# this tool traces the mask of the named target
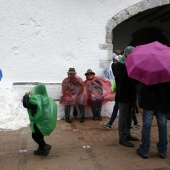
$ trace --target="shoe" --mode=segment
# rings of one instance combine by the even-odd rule
[[[41,156],[47,156],[49,154],[50,150],[43,150],[39,149],[36,151],[34,151],[34,155]]]
[[[134,147],[134,144],[130,143],[132,142],[126,141],[122,141],[124,142],[120,142],[118,143],[127,147]]]
[[[135,130],[139,129],[139,124],[135,125],[134,125],[130,128]]]
[[[138,138],[130,136],[131,137],[126,138],[130,141],[138,141]]]
[[[150,156],[149,155],[145,154],[142,154],[140,149],[139,147],[136,151],[137,154],[144,159],[146,159]]]
[[[161,159],[165,159],[166,155],[167,154],[158,153],[158,155]]]
[[[48,151],[49,150],[50,151],[52,147],[51,145],[46,144],[44,148],[44,149]]]
[[[111,129],[111,125],[107,123],[101,123],[99,124],[105,128],[110,130]]]
[[[98,117],[97,116],[93,116],[93,120],[97,121],[98,119]]]
[[[80,120],[81,123],[85,122],[85,117],[81,117]]]
[[[101,121],[102,121],[102,117],[100,116],[98,116],[98,120]]]
[[[47,156],[48,155],[50,151],[52,146],[47,144],[46,144],[43,149],[37,149],[37,151],[34,151],[34,155],[41,156]]]
[[[68,123],[72,123],[72,121],[70,117],[66,117],[65,121]]]

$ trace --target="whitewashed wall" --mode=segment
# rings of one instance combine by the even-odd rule
[[[99,60],[107,60],[107,51],[99,49],[99,44],[105,44],[106,32],[106,25],[109,19],[122,10],[141,1],[142,0],[71,0],[11,0],[0,0],[0,69],[2,69],[4,77],[0,83],[0,88],[12,88],[13,82],[34,82],[57,83],[61,83],[63,79],[67,76],[68,67],[76,67],[77,75],[85,79],[84,74],[88,68],[92,68],[96,72],[97,76],[101,74],[102,70],[99,66]],[[110,114],[110,107],[102,114]],[[53,92],[58,95],[60,94],[60,90]]]

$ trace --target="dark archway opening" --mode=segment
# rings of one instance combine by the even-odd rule
[[[116,26],[112,31],[112,36],[113,50],[120,49],[118,50],[123,50],[126,46],[130,45],[135,46],[144,44],[149,43],[154,41],[158,41],[168,46],[170,46],[170,23],[169,25],[170,17],[170,5],[164,5],[151,9],[149,9],[143,12],[137,14],[133,16]]]
[[[132,35],[132,39],[129,44],[130,45],[135,47],[135,46],[149,43],[154,41],[158,41],[163,44],[167,44],[165,45],[170,46],[170,42],[163,34],[163,30],[161,29],[155,28],[149,27],[151,28],[144,28],[137,31],[133,34]]]

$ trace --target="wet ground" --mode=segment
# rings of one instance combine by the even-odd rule
[[[151,142],[150,157],[147,159],[143,159],[136,154],[136,149],[138,148],[140,141],[134,142],[135,146],[134,148],[128,148],[118,144],[118,140],[117,119],[113,125],[111,130],[104,129],[99,123],[99,121],[94,121],[90,118],[86,119],[86,123],[80,123],[78,118],[73,120],[72,124],[65,123],[64,119],[57,122],[57,127],[51,135],[45,138],[46,142],[52,145],[51,153],[46,157],[34,156],[33,151],[37,149],[36,143],[32,140],[31,136],[31,132],[29,128],[25,128],[15,131],[0,131],[0,170],[31,170],[29,169],[38,170],[170,170],[170,146],[168,143],[168,148],[167,157],[164,159],[160,159],[157,155],[157,151],[156,144],[158,140],[158,136],[156,119],[154,118],[152,127],[151,138]],[[140,134],[142,122],[141,121],[141,115],[140,112],[137,116],[140,125],[140,129],[136,130],[131,130],[132,135],[137,136],[140,140]],[[109,120],[106,116],[102,122],[106,122]]]

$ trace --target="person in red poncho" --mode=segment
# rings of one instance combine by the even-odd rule
[[[84,80],[85,87],[86,85],[87,105],[91,107],[93,115],[93,120],[100,120],[101,122],[102,118],[101,115],[102,105],[111,100],[114,98],[114,95],[111,89],[111,85],[110,81],[107,80],[101,77],[95,76],[95,73],[90,69],[89,68],[85,74],[86,78],[85,82]]]
[[[85,88],[83,81],[80,77],[76,76],[76,73],[75,68],[69,68],[68,72],[68,77],[63,80],[62,85],[62,94],[63,94],[60,99],[60,104],[64,105],[65,116],[65,120],[67,123],[71,123],[72,121],[71,117],[70,116],[70,110],[72,105],[78,105],[80,112],[81,116],[80,121],[82,124],[85,120],[85,111],[84,106],[86,101],[85,99],[84,86]]]

